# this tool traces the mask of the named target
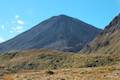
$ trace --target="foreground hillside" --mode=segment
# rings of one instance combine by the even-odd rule
[[[20,73],[14,74],[4,75],[3,79],[6,80],[120,80],[120,67],[119,67],[120,65],[114,65],[116,66],[111,66],[92,68],[73,68],[67,69],[51,70],[47,70],[31,71],[27,71]]]
[[[119,80],[120,72],[120,55],[116,54],[118,55],[112,54],[114,55],[105,54],[107,55],[93,54],[83,54],[65,53],[56,51],[44,50],[32,50],[30,51],[26,51],[13,53],[1,54],[0,57],[0,74],[1,80],[4,78],[4,80],[81,80],[79,79],[83,78],[83,80],[93,80],[93,79],[97,80],[97,77],[99,77],[98,80]],[[9,79],[12,78],[14,79]],[[98,74],[100,75],[97,75]]]

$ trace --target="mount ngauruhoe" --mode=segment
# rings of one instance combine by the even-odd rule
[[[88,43],[92,40],[99,34],[101,30],[96,28],[95,27],[77,19],[64,15],[58,15],[60,16],[55,16],[48,19],[35,26],[29,30],[17,36],[16,37],[5,42],[0,44],[0,52],[17,51],[25,50],[36,49],[49,49],[53,50],[68,51],[75,52],[79,51]]]

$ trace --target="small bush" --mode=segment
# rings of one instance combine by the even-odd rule
[[[54,72],[49,70],[49,71],[46,72],[47,74],[52,75],[54,74]]]

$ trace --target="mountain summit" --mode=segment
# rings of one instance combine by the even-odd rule
[[[35,26],[29,30],[17,36],[16,37],[1,44],[0,45],[0,52],[14,51],[19,50],[17,51],[21,50],[38,49],[44,48],[42,49],[48,49],[64,51],[69,51],[76,52],[80,50],[88,43],[96,37],[96,35],[98,35],[101,30],[98,29],[93,26],[86,23],[77,19],[64,15],[58,15],[60,16],[55,16],[48,19]]]

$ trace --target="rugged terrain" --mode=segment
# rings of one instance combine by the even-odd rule
[[[83,78],[83,80],[88,80],[92,79],[99,80],[118,80],[120,79],[119,75],[120,77],[120,55],[114,55],[116,54],[111,55],[105,54],[107,55],[99,54],[79,54],[64,52],[53,51],[47,50],[32,50],[30,51],[26,51],[13,53],[1,54],[0,57],[0,74],[1,80],[24,80],[22,79],[29,80],[78,80]],[[100,78],[97,78],[98,77]]]
[[[116,16],[113,20],[113,22],[112,20],[108,26],[107,25],[103,32],[99,33],[101,34],[99,35],[89,44],[80,52],[85,53],[90,53],[105,54],[120,54],[120,15]]]
[[[14,74],[6,75],[3,77],[5,80],[120,80],[120,67],[116,65],[115,66],[111,66],[92,68],[77,68],[67,69],[51,70],[52,71],[47,70],[31,71]]]

